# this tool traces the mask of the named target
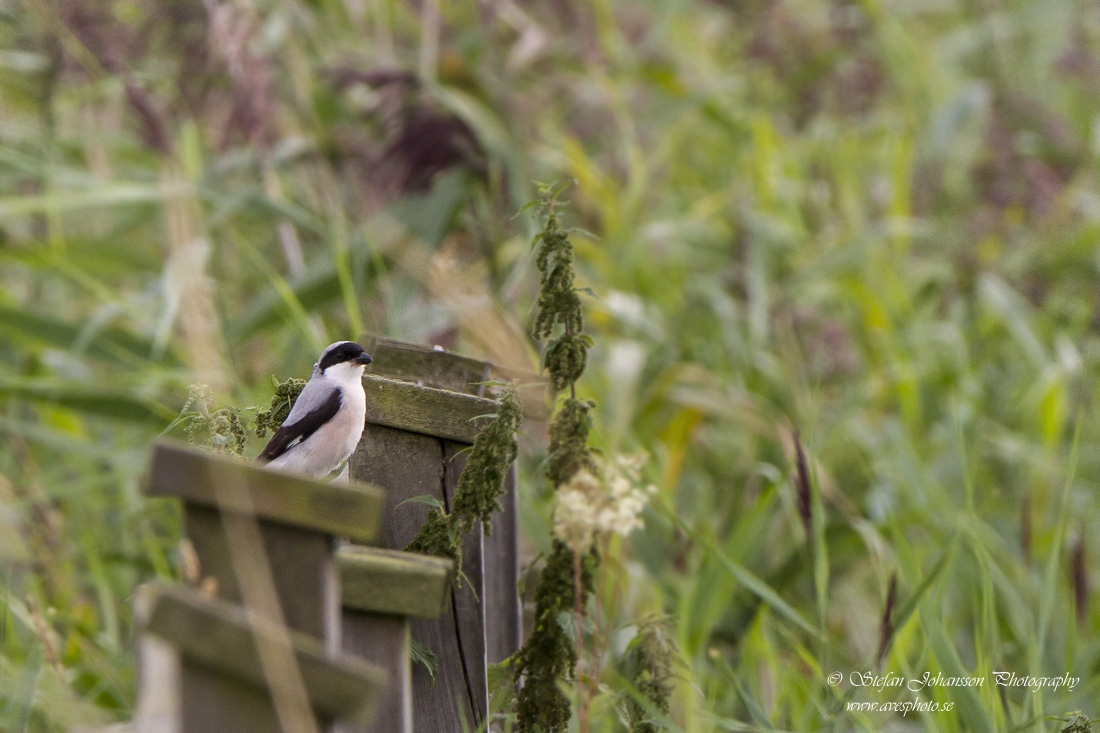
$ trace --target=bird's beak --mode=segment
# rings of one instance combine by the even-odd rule
[[[364,353],[355,360],[356,364],[367,365],[371,364],[373,360],[368,354]]]

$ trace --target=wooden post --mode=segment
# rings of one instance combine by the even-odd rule
[[[448,511],[466,457],[460,453],[473,442],[485,416],[496,412],[497,402],[476,395],[483,390],[476,383],[493,377],[492,367],[482,362],[385,339],[366,340],[376,361],[364,383],[367,393],[366,430],[350,462],[351,478],[381,487],[386,495],[379,546],[401,550],[411,541],[427,518],[423,504],[403,502],[412,497],[430,495],[442,502]],[[483,541],[480,525],[463,539],[462,580],[451,589],[451,609],[438,619],[415,619],[410,622],[412,638],[425,645],[436,657],[439,667],[434,686],[425,669],[413,668],[414,716],[416,733],[452,733],[463,726],[454,717],[461,714],[471,730],[484,723],[488,712],[487,665],[512,655],[520,643],[520,607],[516,584],[519,580],[514,467],[503,498],[505,512],[493,521],[494,534]],[[379,373],[399,377],[390,380]],[[493,622],[487,624],[487,610]]]
[[[340,612],[339,589],[334,558],[334,538],[341,535],[363,543],[374,539],[383,500],[381,492],[368,486],[323,483],[175,444],[163,443],[156,445],[146,490],[149,494],[182,498],[185,504],[185,532],[198,556],[201,577],[214,577],[217,597],[237,603],[246,603],[249,587],[262,593],[268,568],[279,612],[288,627],[321,639],[331,651],[339,650]]]
[[[206,598],[187,588],[164,591],[148,619],[149,635],[140,644],[141,679],[139,729],[161,724],[178,733],[196,733],[214,730],[281,731],[288,711],[315,711],[314,728],[320,730],[346,710],[330,700],[331,694],[350,695],[349,685],[359,685],[355,700],[384,686],[385,674],[360,659],[352,665],[360,678],[328,674],[347,660],[337,654],[340,643],[340,590],[335,561],[335,537],[343,536],[366,542],[375,537],[383,495],[372,487],[323,483],[167,442],[156,446],[146,488],[150,495],[173,496],[184,500],[185,532],[194,548],[204,586],[215,598]],[[357,707],[351,723],[365,725],[366,713]],[[364,686],[364,670],[370,671],[370,685]],[[260,649],[270,652],[261,666]],[[247,640],[255,638],[258,648],[249,647]]]
[[[337,563],[341,580],[343,608],[343,648],[345,652],[358,655],[383,667],[389,675],[390,686],[369,729],[370,733],[413,733],[413,698],[409,618],[437,618],[443,613],[450,598],[453,563],[449,560],[396,551],[349,546],[338,551]],[[344,727],[338,733],[351,733],[360,729]]]
[[[164,689],[163,694],[174,699],[160,701],[161,718],[137,720],[137,731],[169,730],[181,733],[208,733],[212,731],[233,731],[237,733],[267,733],[288,730],[287,718],[295,719],[316,730],[324,730],[337,720],[356,726],[367,726],[386,685],[385,672],[366,661],[350,655],[335,655],[325,649],[318,639],[268,623],[241,606],[205,596],[193,588],[179,586],[160,590],[144,589],[150,597],[144,604],[149,608],[144,631],[166,643],[178,668],[173,675],[179,684]],[[301,709],[287,708],[287,703],[302,702]]]
[[[370,334],[361,337],[375,361],[370,371],[373,375],[415,384],[419,386],[484,397],[486,381],[516,381],[521,385],[526,420],[538,423],[550,416],[546,401],[546,385],[542,377],[531,371],[500,366],[436,348],[431,348]],[[506,477],[501,513],[493,521],[493,534],[483,538],[485,608],[492,610],[492,629],[486,640],[487,663],[492,664],[502,662],[517,651],[522,641],[522,610],[517,588],[519,575],[517,473],[514,465]],[[381,425],[387,425],[385,415],[375,415]],[[362,441],[359,450],[366,448]],[[368,427],[372,418],[368,415]]]

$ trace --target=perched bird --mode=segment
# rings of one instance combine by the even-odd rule
[[[300,394],[287,418],[273,436],[257,460],[273,468],[294,471],[317,477],[326,476],[348,460],[358,443],[364,428],[366,399],[362,383],[364,368],[373,361],[362,347],[352,342],[335,342],[326,348],[313,368],[311,377]]]

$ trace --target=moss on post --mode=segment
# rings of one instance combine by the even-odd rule
[[[366,375],[364,381],[367,402],[366,422],[471,444],[481,429],[487,425],[497,409],[497,404],[492,400],[461,393],[421,386],[407,382]]]

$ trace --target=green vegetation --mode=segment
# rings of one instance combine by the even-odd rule
[[[665,623],[651,619],[642,622],[628,652],[632,669],[630,679],[639,696],[630,707],[631,733],[656,733],[664,729],[653,713],[667,718],[670,712],[670,701],[673,687],[671,659],[674,653]]]
[[[292,378],[280,383],[273,375],[270,379],[273,394],[267,407],[248,407],[240,408],[229,406],[218,407],[210,385],[202,384],[191,385],[179,416],[168,428],[167,433],[180,426],[190,443],[208,448],[220,453],[228,453],[239,456],[244,455],[248,442],[249,428],[262,440],[268,432],[275,432],[287,418],[297,397],[305,386],[307,380]],[[249,419],[246,413],[254,413],[251,426],[247,425]]]
[[[290,378],[282,382],[272,375],[270,379],[273,392],[269,405],[265,408],[260,408],[256,410],[253,428],[258,439],[264,439],[268,432],[274,433],[278,431],[289,415],[297,398],[304,388],[307,380],[299,378]]]
[[[570,389],[572,402],[563,406],[563,411],[575,411],[575,385],[584,371],[591,340],[584,332],[584,321],[580,296],[574,284],[574,248],[566,231],[562,227],[557,209],[560,205],[555,191],[548,187],[541,187],[537,210],[546,217],[545,227],[535,238],[533,245],[537,252],[536,266],[541,276],[533,334],[535,338],[554,337],[545,346],[543,357],[544,366],[555,391]],[[555,424],[556,431],[569,430],[572,426]],[[587,436],[587,429],[582,434],[577,430],[578,440]]]
[[[175,424],[183,424],[183,429],[191,443],[209,447],[218,452],[227,452],[234,455],[243,455],[247,442],[246,428],[239,409],[231,407],[216,407],[210,386],[200,384],[189,387],[188,397]],[[258,435],[263,428],[257,427]]]
[[[1066,723],[1060,730],[1061,733],[1091,733],[1091,721],[1088,716],[1082,714],[1080,710],[1069,712],[1066,718],[1055,718]]]
[[[536,194],[530,181],[575,179],[561,226],[572,231],[576,280],[592,338],[576,399],[600,404],[582,418],[598,456],[648,452],[643,478],[659,487],[630,541],[611,540],[591,578],[594,636],[608,641],[587,715],[594,731],[623,730],[637,701],[623,657],[640,617],[667,617],[675,650],[667,727],[680,730],[1044,730],[1100,715],[1100,615],[1095,596],[1100,469],[1098,298],[1100,9],[1068,0],[969,3],[681,0],[513,3],[47,1],[0,3],[0,730],[53,731],[129,717],[134,697],[130,599],[137,582],[179,575],[177,510],[136,490],[153,439],[180,412],[192,383],[210,384],[212,404],[267,404],[270,374],[304,376],[325,343],[371,331],[531,369],[537,286],[530,243],[539,225],[516,212]],[[920,699],[954,705],[948,713],[848,712],[845,703],[902,701],[913,695],[851,685],[849,674],[877,669],[886,674],[1079,676],[1076,688],[925,688]],[[551,506],[539,440],[521,441],[521,516],[526,560],[552,555]],[[795,430],[805,450],[805,489],[797,481]],[[255,456],[263,441],[248,435],[244,455]]]
[[[485,534],[492,534],[492,516],[503,509],[499,498],[505,493],[505,479],[518,454],[517,434],[523,422],[522,404],[516,386],[512,385],[504,389],[498,398],[499,407],[492,420],[479,431],[469,451],[467,460],[455,488],[452,510],[448,513],[443,506],[431,506],[425,524],[405,549],[409,551],[452,558],[460,580],[463,576],[461,568],[462,556],[462,537],[480,523]]]
[[[562,487],[583,472],[590,477],[597,469],[588,444],[594,402],[576,398],[576,382],[584,372],[590,340],[584,333],[582,305],[574,283],[574,247],[562,227],[557,212],[557,191],[542,186],[537,211],[546,218],[544,229],[535,236],[536,265],[541,276],[534,331],[535,337],[554,337],[546,344],[542,360],[554,394],[555,410],[550,422],[546,474],[559,500]],[[540,575],[535,594],[534,622],[526,640],[515,656],[514,682],[522,685],[517,696],[516,718],[518,733],[565,733],[571,718],[570,704],[562,688],[573,681],[577,663],[584,646],[584,619],[593,587],[593,575],[600,561],[591,539],[572,548],[556,531],[552,549]],[[587,730],[586,711],[583,699],[577,715],[582,719],[582,730]],[[559,401],[558,392],[569,390]]]

